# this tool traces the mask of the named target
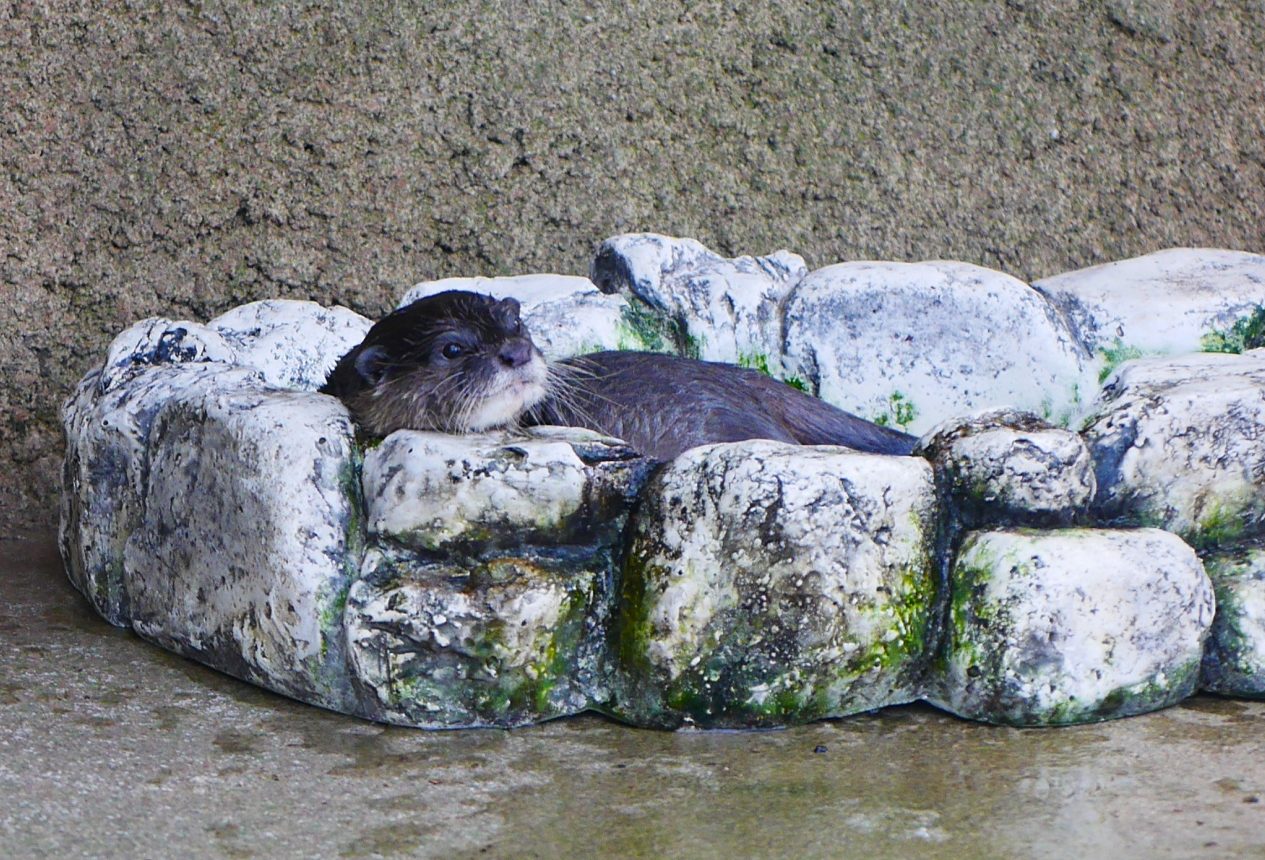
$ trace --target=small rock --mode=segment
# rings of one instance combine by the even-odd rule
[[[1093,408],[1094,416],[1084,433],[1094,459],[1098,489],[1094,508],[1101,518],[1122,523],[1158,526],[1177,533],[1201,549],[1240,540],[1261,533],[1265,518],[1265,350],[1240,355],[1206,354],[1134,360],[1122,365],[1108,381]]]
[[[366,453],[362,472],[368,533],[417,550],[431,551],[446,547],[477,552],[484,548],[532,543],[561,544],[590,542],[599,532],[607,542],[614,541],[651,466],[621,442],[579,429],[543,428],[528,436],[505,433],[454,435],[433,432],[397,431]]]
[[[1096,487],[1092,459],[1087,445],[1077,433],[1053,427],[1033,414],[1007,410],[990,410],[940,424],[920,440],[915,454],[929,457],[935,464],[938,478],[953,498],[956,512],[975,524],[1068,524],[1088,507],[1094,497]]]

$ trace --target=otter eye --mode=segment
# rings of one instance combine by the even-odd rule
[[[458,358],[463,354],[464,350],[461,345],[454,343],[449,343],[442,347],[441,353],[444,358],[451,360]]]

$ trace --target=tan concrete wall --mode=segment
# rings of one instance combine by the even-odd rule
[[[1265,3],[1108,0],[1025,2],[790,2],[476,3],[92,3],[0,2],[0,360],[0,520],[11,527],[48,526],[54,518],[61,449],[58,404],[119,328],[152,314],[200,318],[260,297],[313,298],[377,315],[410,283],[433,276],[548,271],[583,274],[596,241],[615,233],[642,229],[696,237],[726,254],[792,248],[816,266],[847,258],[957,258],[1031,278],[1174,245],[1207,245],[1265,251]]]

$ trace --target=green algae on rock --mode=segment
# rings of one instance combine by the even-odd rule
[[[1265,530],[1265,496],[1262,492],[1262,476],[1265,472],[1265,352],[1257,350],[1243,354],[1199,353],[1173,357],[1140,359],[1126,363],[1108,381],[1096,400],[1084,435],[1094,457],[1098,488],[1094,508],[1100,520],[1125,524],[1157,526],[1173,531],[1201,550],[1253,537]]]
[[[1265,551],[1258,545],[1233,551],[1218,553],[1205,559],[1205,566],[1214,587],[1216,598],[1216,615],[1202,667],[1202,689],[1225,695],[1265,699]]]
[[[1064,529],[974,532],[966,537],[952,565],[949,628],[927,699],[963,717],[1012,725],[1058,725],[1114,718],[1162,708],[1186,698],[1196,690],[1201,651],[1213,619],[1213,589],[1194,551],[1173,534],[1155,529],[1132,530]]]
[[[638,724],[725,727],[787,724],[859,712],[916,699],[934,596],[935,491],[929,466],[922,461],[754,440],[696,448],[673,461],[647,486],[637,515],[616,625],[618,662],[614,714]]]
[[[606,700],[603,644],[610,607],[608,553],[533,552],[485,559],[475,564],[423,563],[412,557],[372,549],[366,556],[364,574],[352,587],[345,616],[349,651],[357,679],[372,693],[362,713],[376,720],[433,728],[525,725],[586,710]]]

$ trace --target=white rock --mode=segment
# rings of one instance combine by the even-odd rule
[[[520,544],[537,540],[562,544],[591,529],[584,516],[603,510],[608,519],[617,519],[621,503],[629,505],[650,467],[621,443],[583,430],[542,429],[531,435],[505,433],[456,435],[406,430],[393,433],[364,456],[363,483],[369,534],[419,549],[432,550],[456,542]]]
[[[1202,676],[1202,688],[1224,695],[1265,698],[1265,551],[1257,546],[1216,555],[1205,560],[1205,566],[1215,589],[1216,615],[1204,656]]]
[[[133,627],[143,636],[225,671],[303,700],[342,710],[353,708],[343,662],[342,604],[360,562],[363,534],[355,474],[354,432],[347,412],[335,399],[311,393],[278,391],[251,381],[234,384],[208,378],[188,381],[171,390],[155,416],[149,435],[141,515],[125,546],[122,562]]]
[[[656,234],[623,234],[604,240],[592,264],[591,279],[605,292],[621,291],[636,297],[674,324],[685,340],[672,350],[704,359],[752,366],[777,374],[780,369],[781,339],[781,301],[808,271],[803,258],[784,250],[762,257],[743,256],[731,259],[721,257],[693,239],[679,239]]]
[[[830,447],[805,447],[755,440],[695,448],[673,461],[648,485],[638,512],[620,611],[618,645],[623,675],[616,701],[621,716],[643,724],[768,725],[841,715],[914,699],[935,589],[933,563],[935,493],[930,466],[921,459],[860,454]]]
[[[1125,716],[1168,706],[1195,692],[1204,640],[1214,616],[1213,589],[1195,552],[1173,534],[1155,529],[1126,531],[1071,529],[1051,531],[998,531],[973,533],[966,538],[953,564],[947,649],[938,683],[927,698],[961,716],[992,722],[1022,725],[1064,724]]]
[[[1096,417],[1084,432],[1094,458],[1098,485],[1096,507],[1102,517],[1161,527],[1179,533],[1200,548],[1260,532],[1265,515],[1265,350],[1236,355],[1206,353],[1170,358],[1141,359],[1124,363],[1109,380],[1091,410]]]
[[[276,299],[253,302],[237,307],[211,320],[207,326],[223,337],[235,350],[237,363],[258,369],[267,383],[281,388],[314,391],[323,384],[329,372],[341,356],[361,342],[372,324],[370,320],[346,308],[340,307],[326,308],[314,302]]]
[[[1178,248],[1066,273],[1036,282],[1034,286],[1063,310],[1084,343],[1110,366],[1126,358],[1152,354],[1180,354],[1217,346],[1217,341],[1239,321],[1259,312],[1265,303],[1265,256],[1237,251]]]
[[[60,545],[70,579],[105,619],[124,627],[130,620],[130,603],[123,575],[123,550],[126,540],[137,529],[146,498],[144,477],[148,462],[151,428],[156,414],[169,400],[188,387],[219,385],[230,388],[261,381],[257,371],[211,362],[197,362],[186,364],[132,366],[126,373],[114,376],[114,384],[103,390],[101,370],[87,374],[63,407],[62,417],[67,439],[61,502]],[[122,365],[112,363],[107,370],[117,371]]]
[[[131,378],[132,374],[144,368],[159,365],[214,362],[231,365],[237,362],[237,351],[216,331],[199,323],[156,317],[134,323],[114,338],[108,349],[99,380],[102,392],[114,389]]]
[[[496,298],[514,298],[520,302],[523,321],[537,346],[549,360],[609,349],[643,350],[650,348],[639,333],[640,323],[623,297],[602,294],[588,278],[550,274],[533,274],[518,276],[487,278],[451,278],[419,283],[405,293],[399,304],[401,308],[421,298],[449,290],[465,290],[490,295]]]
[[[785,374],[807,381],[814,393],[850,412],[920,434],[945,419],[992,407],[1010,407],[1038,414],[1055,424],[1065,425],[1081,410],[1081,399],[1094,383],[1087,352],[1076,341],[1057,312],[1032,288],[1009,275],[962,263],[853,262],[829,266],[808,274],[793,291],[785,303]]]
[[[1087,509],[1095,494],[1096,482],[1089,448],[1077,433],[1053,427],[1034,415],[1010,410],[989,410],[941,423],[920,440],[916,454],[932,458],[942,483],[953,496],[961,514],[970,516],[976,521],[997,524],[1007,520],[1043,522],[1050,520],[1070,522],[1073,516]]]

